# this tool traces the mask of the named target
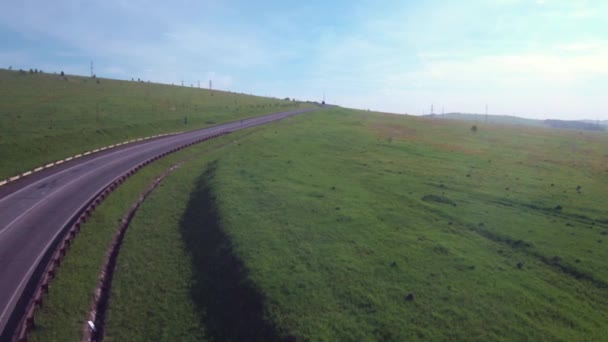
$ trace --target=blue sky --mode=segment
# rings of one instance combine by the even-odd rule
[[[564,0],[324,1],[248,1],[37,0],[6,0],[0,6],[0,67],[32,68],[86,75],[93,59],[97,76],[124,79],[138,78],[165,83],[206,84],[211,78],[216,88],[253,94],[319,100],[324,91],[329,102],[351,107],[414,114],[428,113],[432,103],[436,111],[484,112],[487,102],[490,113],[538,118],[589,119],[608,119],[608,1]]]

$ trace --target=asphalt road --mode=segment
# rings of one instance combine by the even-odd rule
[[[317,109],[312,108],[272,114],[162,138],[93,155],[85,159],[73,161],[61,167],[48,170],[41,175],[16,181],[0,191],[0,339],[15,329],[16,319],[22,314],[24,303],[31,295],[39,279],[42,267],[58,240],[62,237],[62,233],[92,199],[116,178],[143,161],[169,150],[201,138],[224,132],[237,130],[263,124]]]

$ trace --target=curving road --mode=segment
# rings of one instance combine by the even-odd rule
[[[83,160],[79,159],[44,172],[40,175],[23,179],[0,188],[0,340],[7,338],[12,332],[38,280],[40,271],[54,246],[63,234],[62,233],[92,199],[116,178],[141,162],[189,142],[220,133],[233,131],[263,124],[290,116],[315,110],[317,108],[308,108],[262,116],[162,138],[124,147],[93,155]]]

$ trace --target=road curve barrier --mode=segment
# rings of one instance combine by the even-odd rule
[[[154,161],[190,146],[196,144],[231,133],[230,131],[224,131],[185,144],[162,153],[146,160],[140,163],[118,177],[96,195],[81,212],[70,228],[66,230],[57,246],[43,271],[39,281],[27,304],[26,309],[19,322],[15,331],[16,340],[20,342],[27,342],[29,333],[35,328],[35,314],[37,309],[43,307],[44,297],[48,292],[51,281],[55,278],[58,267],[60,266],[70,247],[83,225],[90,217],[92,213],[107,197],[130,177],[136,173],[142,168]],[[113,250],[116,244],[115,237],[111,246]],[[97,289],[94,296],[98,296]]]
[[[0,181],[0,187],[9,183],[30,175],[66,162],[86,156],[95,153],[114,148],[132,143],[156,138],[179,134],[184,132],[177,132],[171,133],[162,134],[141,138],[134,139],[111,145],[103,147],[93,150],[84,152],[61,160],[50,163],[44,165],[22,173],[18,175],[11,177],[5,179]]]
[[[122,218],[119,226],[106,253],[103,265],[99,274],[97,285],[93,293],[93,298],[89,308],[87,318],[84,322],[81,335],[81,342],[102,341],[103,337],[104,326],[112,280],[119,251],[125,234],[137,210],[154,189],[170,174],[175,170],[180,167],[183,162],[179,162],[165,170],[161,175],[154,180],[151,184],[137,199]],[[130,174],[135,172],[131,169]],[[193,145],[188,143],[187,146]]]

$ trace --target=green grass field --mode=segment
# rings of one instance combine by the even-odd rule
[[[471,132],[470,124],[381,114],[334,108],[300,116],[260,128],[256,133],[237,139],[214,157],[188,163],[166,179],[143,205],[126,236],[113,285],[106,335],[108,340],[269,340],[295,338],[305,340],[600,340],[608,335],[608,266],[608,213],[604,210],[608,199],[608,135],[597,133],[479,125],[478,132]]]
[[[243,118],[288,110],[309,104],[203,89],[147,83],[101,79],[68,75],[64,77],[56,74],[25,74],[0,68],[0,160],[0,179],[4,179],[45,164],[100,147],[145,136],[191,130]],[[183,123],[187,116],[187,126]]]

